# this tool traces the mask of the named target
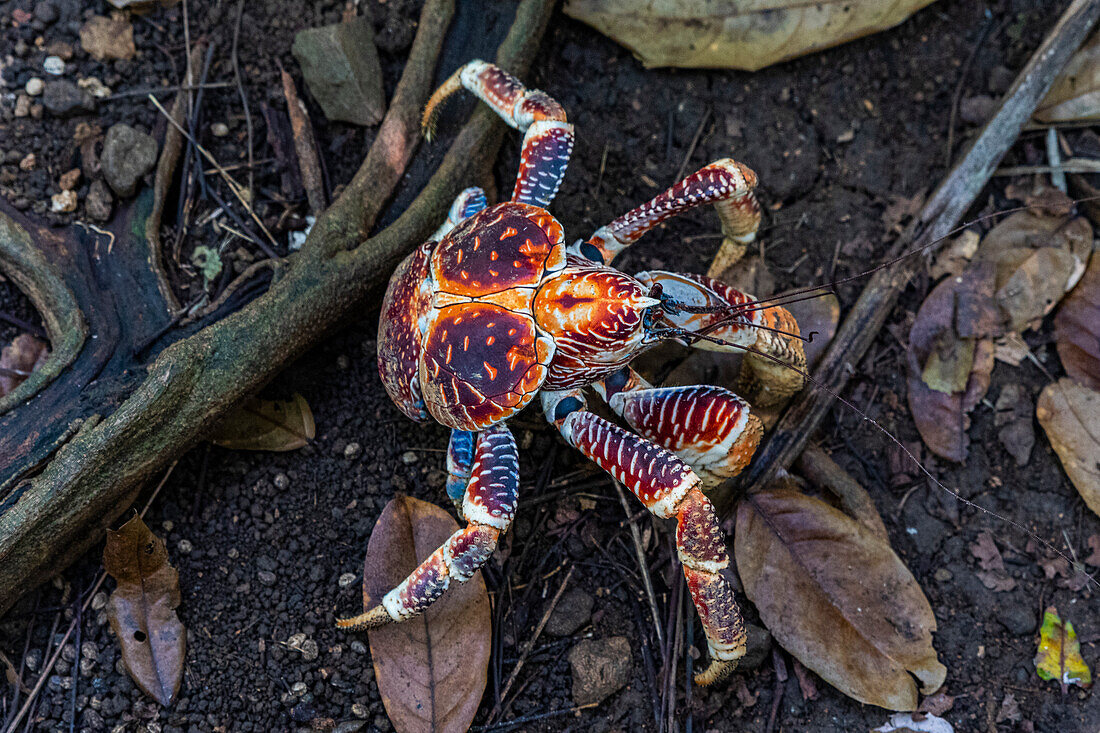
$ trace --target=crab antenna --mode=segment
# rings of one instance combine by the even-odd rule
[[[462,89],[461,72],[464,67],[460,67],[440,86],[434,91],[424,108],[421,118],[421,129],[426,140],[430,142],[435,134],[435,125],[439,110],[448,98]]]
[[[719,338],[694,333],[681,328],[672,327],[665,330],[661,334],[688,338],[694,336],[711,342],[733,347],[748,353],[752,353],[797,372],[810,382],[827,393],[870,424],[895,444],[932,483],[962,503],[1015,528],[1068,562],[1071,567],[1077,567],[1077,563],[1050,543],[1023,525],[967,499],[937,479],[913,454],[905,445],[877,421],[840,394],[812,376],[808,371],[792,365],[775,356],[751,347],[735,344]],[[1096,588],[1100,588],[1100,582],[1085,573],[1088,582]]]

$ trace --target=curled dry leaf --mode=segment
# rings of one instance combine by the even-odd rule
[[[1034,661],[1038,676],[1045,680],[1059,680],[1064,693],[1070,684],[1076,684],[1085,688],[1092,687],[1091,673],[1080,652],[1080,645],[1073,624],[1060,618],[1055,607],[1051,606],[1045,610],[1037,653]]]
[[[129,675],[142,690],[163,706],[169,706],[178,692],[182,676],[186,642],[186,630],[175,612],[180,600],[178,571],[169,564],[165,543],[153,535],[140,516],[135,516],[116,531],[108,529],[103,558],[104,568],[118,583],[108,602],[107,613],[109,622],[120,643],[123,663]]]
[[[1096,390],[1100,390],[1100,257],[1093,256],[1090,261],[1085,274],[1063,302],[1054,319],[1056,346],[1061,361],[1068,375],[1082,384]]]
[[[1036,416],[1070,479],[1092,511],[1100,515],[1100,392],[1081,385],[1068,378],[1062,378],[1057,382],[1046,386],[1040,395],[1036,408]]]
[[[49,354],[47,344],[41,340],[29,334],[21,334],[0,351],[0,397],[10,393],[46,361]]]
[[[285,401],[250,399],[231,412],[219,425],[210,440],[219,446],[236,450],[291,451],[307,445],[315,436],[316,431],[313,416],[308,404],[300,394],[295,393],[291,399]]]
[[[734,3],[715,0],[567,0],[564,10],[567,14],[590,25],[631,50],[647,67],[670,66],[689,68],[732,68],[752,70],[826,48],[894,26],[933,0],[853,0],[843,3],[808,3],[803,0],[744,0]]]
[[[916,710],[918,697],[917,677],[925,694],[941,687],[947,670],[938,660],[930,636],[937,626],[931,608],[920,587],[886,541],[846,515],[823,502],[784,487],[761,492],[745,498],[738,506],[734,554],[745,591],[774,637],[803,664],[844,693],[860,701],[894,710]]]
[[[369,631],[370,648],[379,692],[390,719],[398,733],[467,731],[484,694],[491,643],[491,624],[489,600],[480,571],[464,584],[455,584],[423,614],[399,624],[392,624]],[[386,505],[370,537],[364,567],[364,608],[373,606],[451,536],[459,527],[447,511],[424,501],[398,495]]]
[[[1034,113],[1035,119],[1048,123],[1100,118],[1100,34],[1094,32],[1090,39],[1071,57]]]
[[[933,453],[957,462],[965,461],[968,451],[969,411],[981,400],[988,388],[993,365],[993,341],[982,332],[992,330],[992,319],[982,316],[966,316],[971,312],[989,312],[980,305],[989,300],[979,295],[988,293],[993,280],[990,267],[972,267],[959,277],[948,278],[934,288],[919,309],[910,333],[907,355],[908,379],[908,401],[911,413],[922,439]],[[959,334],[961,327],[967,337]]]

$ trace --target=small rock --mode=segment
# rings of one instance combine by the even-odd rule
[[[59,187],[64,191],[74,190],[81,177],[81,171],[79,168],[75,168],[62,175],[59,179]]]
[[[358,640],[354,640],[350,643],[349,647],[351,651],[357,654],[365,654],[367,651],[366,645],[362,642]]]
[[[59,17],[59,12],[56,6],[48,0],[36,3],[34,10],[34,18],[47,25],[54,23]]]
[[[997,618],[998,622],[1011,633],[1018,636],[1023,636],[1031,634],[1035,631],[1037,622],[1035,613],[1021,603],[1010,601],[998,609]]]
[[[560,637],[569,636],[589,622],[595,598],[581,589],[573,589],[566,592],[561,598],[547,622],[546,629],[547,633]]]
[[[361,703],[354,703],[351,708],[352,714],[361,719],[366,719],[370,715],[369,708]]]
[[[110,97],[112,92],[110,88],[103,84],[101,80],[96,77],[87,77],[77,81],[78,87],[88,92],[94,97],[98,99],[104,99]]]
[[[71,44],[58,40],[50,42],[46,47],[44,52],[48,55],[57,56],[66,62],[71,60],[74,54],[74,50]]]
[[[98,656],[98,650],[96,644],[91,641],[82,642],[81,649],[81,657],[84,659],[89,659],[93,661],[97,660]]]
[[[108,599],[107,593],[103,591],[99,591],[92,597],[91,608],[96,611],[103,609],[106,606]]]
[[[573,683],[572,693],[575,704],[579,706],[599,703],[629,683],[631,663],[631,648],[626,637],[619,636],[599,640],[585,639],[578,643],[570,650],[568,658],[571,666]]]
[[[294,706],[290,713],[291,718],[294,722],[301,723],[307,723],[316,716],[316,710],[311,701],[303,701]]]
[[[21,94],[16,97],[16,103],[14,109],[14,116],[17,118],[24,118],[30,115],[32,106],[31,98],[25,94]]]
[[[338,580],[338,584],[340,588],[346,588],[352,585],[356,580],[357,576],[353,573],[345,573],[340,576]]]
[[[33,97],[41,95],[44,89],[45,85],[44,81],[38,77],[32,77],[26,81],[24,89],[27,95]]]
[[[317,642],[312,639],[306,639],[302,644],[300,649],[304,661],[308,662],[316,660],[319,655],[319,647]]]
[[[71,190],[64,190],[51,196],[51,211],[55,213],[70,213],[76,210],[78,202],[78,197],[75,191]]]
[[[934,574],[934,579],[938,582],[948,582],[953,579],[954,575],[948,568],[938,568]]]
[[[101,179],[96,179],[91,185],[85,203],[85,209],[89,218],[95,221],[104,222],[110,218],[113,204],[113,197],[107,184]]]
[[[338,724],[332,729],[332,733],[356,733],[361,730],[365,724],[365,722],[361,720],[351,720],[347,721],[344,721]]]
[[[58,56],[47,56],[43,63],[43,68],[46,73],[57,76],[64,74],[66,66],[65,61]]]
[[[279,472],[274,478],[273,482],[276,488],[280,490],[280,491],[285,490],[289,487],[290,481],[285,473]]]
[[[416,463],[420,459],[416,452],[411,450],[403,453],[401,457],[402,462],[407,465],[411,465]]]
[[[361,454],[361,447],[359,443],[355,442],[351,442],[346,445],[343,452],[344,457],[348,459],[354,459]]]
[[[988,95],[978,95],[962,99],[959,106],[959,116],[963,121],[973,125],[983,124],[995,113],[998,103],[994,98]]]
[[[123,123],[116,123],[109,128],[106,134],[100,161],[103,174],[107,182],[117,195],[123,198],[131,197],[135,192],[140,179],[156,165],[157,145],[152,137]]]
[[[33,153],[29,153],[21,159],[19,163],[19,167],[22,171],[27,172],[35,169],[37,162],[36,155]]]
[[[98,61],[109,59],[132,59],[136,52],[133,36],[133,28],[126,14],[116,12],[109,18],[101,16],[93,16],[81,27],[79,32],[82,48]]]
[[[266,586],[270,587],[275,585],[277,579],[274,572],[262,570],[257,573],[257,577],[260,583]]]
[[[1029,462],[1032,449],[1035,443],[1035,436],[1033,420],[1034,407],[1027,391],[1022,384],[1010,383],[1003,387],[995,406],[995,426],[999,428],[998,438],[1008,453],[1012,455],[1018,467],[1023,467]]]
[[[72,82],[64,79],[50,81],[45,84],[42,98],[44,107],[54,116],[64,118],[95,112],[95,98]]]
[[[751,670],[760,667],[769,656],[772,648],[772,636],[766,628],[750,623],[746,623],[747,643],[746,655],[738,662],[738,669]]]
[[[348,22],[304,30],[296,35],[291,52],[299,62],[306,85],[329,120],[349,122],[360,125],[371,125],[381,120],[386,107],[380,66],[373,36],[372,21],[365,16],[358,16]]]
[[[193,544],[189,540],[185,539],[181,539],[178,544],[177,548],[180,553],[184,555],[188,555],[192,552],[193,548]]]
[[[308,686],[303,682],[299,681],[294,683],[291,687],[291,692],[295,695],[300,697],[305,694],[308,690]]]
[[[216,137],[226,137],[229,133],[228,125],[222,122],[217,122],[211,125],[211,133]]]

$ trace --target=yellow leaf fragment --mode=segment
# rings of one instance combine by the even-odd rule
[[[1054,605],[1046,609],[1040,633],[1039,647],[1034,661],[1039,677],[1045,680],[1058,679],[1064,688],[1071,684],[1076,684],[1087,689],[1092,684],[1091,673],[1080,652],[1080,645],[1072,623],[1061,620]]]

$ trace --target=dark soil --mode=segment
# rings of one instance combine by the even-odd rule
[[[179,460],[145,519],[167,542],[184,593],[179,615],[188,629],[187,667],[179,701],[163,710],[141,694],[122,670],[101,603],[80,622],[85,650],[67,649],[40,696],[31,729],[76,729],[268,731],[363,720],[370,730],[389,730],[362,635],[337,632],[332,619],[359,610],[362,557],[376,517],[397,491],[444,505],[446,429],[404,419],[382,389],[375,363],[377,309],[367,306],[359,319],[294,365],[268,389],[271,396],[301,392],[312,407],[319,431],[313,445],[291,453],[247,453],[200,445]],[[947,131],[956,88],[964,99],[1002,93],[1066,3],[999,0],[990,3],[943,1],[923,10],[896,29],[756,73],[646,70],[622,48],[558,12],[528,81],[561,100],[578,128],[577,152],[553,210],[575,240],[711,160],[731,155],[757,170],[768,215],[760,249],[779,290],[855,274],[879,261],[899,202],[928,191],[945,173]],[[507,718],[524,730],[655,730],[654,709],[661,704],[642,659],[653,653],[658,676],[662,658],[643,602],[626,517],[608,480],[567,447],[533,409],[513,420],[525,480],[515,529],[485,577],[494,599],[498,643],[477,725],[482,725],[568,565],[576,565],[571,586],[595,598],[591,619],[565,638],[543,636],[525,662]],[[1100,617],[1093,590],[1075,591],[1044,575],[1026,535],[918,480],[888,439],[843,407],[822,433],[826,448],[871,491],[899,554],[926,591],[940,626],[935,641],[955,705],[945,716],[960,731],[1094,731],[1100,729],[1100,703],[1091,693],[1039,681],[1032,665],[1040,612],[1052,603],[1078,628],[1086,661],[1096,667]],[[15,92],[40,71],[45,45],[62,40],[76,48],[66,77],[96,76],[116,92],[177,84],[185,58],[182,5],[134,20],[137,59],[100,64],[81,51],[76,33],[85,15],[109,13],[105,1],[50,0],[61,10],[56,21],[13,24],[16,11],[36,9],[31,0],[0,1],[0,195],[45,217],[60,174],[82,163],[72,136],[80,122],[106,128],[119,120],[157,131],[159,114],[140,94],[100,102],[97,114],[59,121],[48,113],[14,118]],[[1048,379],[1026,361],[1019,368],[998,363],[987,400],[974,411],[969,462],[955,467],[923,455],[924,464],[959,493],[1083,557],[1100,520],[1085,508],[1040,430],[1028,464],[1020,469],[997,439],[992,406],[1004,385],[1019,382],[1032,402]],[[855,731],[882,725],[888,713],[851,700],[817,679],[817,699],[805,700],[793,673],[780,684],[771,654],[713,690],[677,685],[677,724],[689,730],[766,730],[774,708],[774,730]],[[273,158],[259,106],[283,109],[277,62],[298,73],[289,50],[296,30],[338,20],[343,3],[259,0],[246,4],[238,52],[253,115],[256,160]],[[914,312],[931,285],[926,276],[915,281],[850,384],[845,396],[908,444],[920,445],[905,404],[904,341]],[[0,627],[0,647],[33,683],[55,630],[72,618],[74,594],[88,593],[101,563],[95,552],[17,605]],[[545,718],[573,706],[568,650],[581,638],[621,636],[632,644],[633,670],[629,685],[593,709]],[[698,209],[653,233],[620,261],[627,272],[656,267],[703,272],[717,247],[714,213]],[[201,139],[223,163],[246,161],[246,126],[235,87],[207,90]],[[330,123],[309,103],[331,186],[349,180],[374,132]],[[230,50],[236,2],[189,2],[190,35],[218,41],[209,79],[231,82]],[[393,88],[412,33],[415,2],[368,2],[380,34],[387,92]],[[970,547],[983,529],[997,537],[1017,589],[994,593],[979,581]],[[668,526],[643,515],[662,612],[670,598]],[[284,188],[277,168],[264,164],[253,172],[263,205],[277,214],[276,200],[302,194]],[[1061,374],[1049,324],[1026,339],[1047,370]],[[10,282],[0,280],[0,310],[24,319],[36,317]],[[512,135],[496,167],[498,191],[510,188],[519,141]],[[187,265],[173,273],[184,300],[202,284]],[[285,647],[297,632],[318,642],[316,659]],[[1018,162],[1031,161],[1042,142],[1033,132],[1012,153]],[[961,118],[955,133],[956,153],[977,127]],[[1004,205],[1002,178],[978,202]],[[1008,695],[1019,704],[1019,718],[997,721]],[[88,176],[78,186],[81,208],[56,220],[82,219]],[[0,721],[11,711],[14,687],[4,682]],[[840,286],[841,304],[849,306],[862,283]],[[204,241],[211,235],[191,232],[182,251]],[[38,157],[33,172],[17,165],[31,151]],[[0,343],[19,332],[0,320]],[[228,124],[229,136],[213,138],[214,122]],[[247,245],[229,258],[262,256]],[[337,580],[348,572],[357,580],[342,589]],[[440,124],[458,125],[459,116],[448,112]],[[72,673],[79,654],[92,660]]]

